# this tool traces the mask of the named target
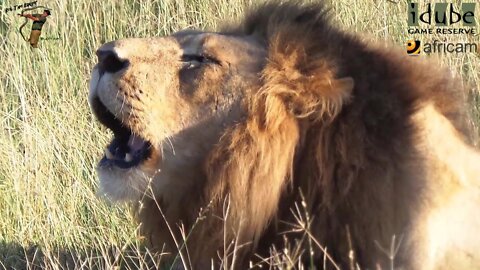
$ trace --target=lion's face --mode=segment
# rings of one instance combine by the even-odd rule
[[[265,50],[252,38],[231,36],[209,33],[184,31],[168,37],[141,39],[124,39],[105,44],[98,49],[97,53],[99,60],[92,73],[89,101],[93,111],[102,124],[114,132],[114,136],[98,166],[101,190],[113,200],[137,200],[151,187],[156,193],[161,192],[162,188],[169,185],[182,185],[182,183],[169,183],[169,179],[178,179],[180,175],[188,176],[195,169],[199,168],[203,159],[224,129],[238,121],[243,115],[242,101],[251,91],[255,91],[259,82],[259,73],[265,61]]]

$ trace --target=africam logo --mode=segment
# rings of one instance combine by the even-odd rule
[[[474,53],[479,51],[479,47],[476,43],[458,42],[457,43],[451,42],[443,42],[436,40],[431,41],[433,42],[424,42],[422,47],[422,42],[419,40],[409,40],[406,44],[406,50],[408,55],[414,56],[419,55],[422,51],[427,54],[436,53]]]

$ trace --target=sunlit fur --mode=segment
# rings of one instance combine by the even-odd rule
[[[394,236],[400,242],[394,265],[406,269],[478,269],[480,265],[480,218],[478,214],[480,203],[480,157],[470,143],[472,138],[462,84],[436,63],[406,56],[404,51],[370,42],[363,42],[332,27],[322,4],[301,4],[293,2],[266,4],[252,11],[241,24],[224,30],[234,42],[217,42],[217,50],[228,50],[224,57],[232,57],[230,70],[237,70],[234,80],[220,72],[205,72],[195,79],[195,92],[212,94],[215,98],[179,97],[175,93],[190,85],[179,79],[173,79],[178,88],[167,88],[171,96],[143,109],[154,111],[157,107],[181,115],[181,107],[191,116],[182,120],[156,114],[158,118],[137,118],[146,130],[134,129],[157,144],[172,135],[175,152],[163,150],[157,161],[144,164],[138,170],[159,173],[152,178],[154,200],[148,196],[134,206],[144,234],[151,245],[161,249],[165,242],[170,253],[178,249],[171,236],[182,239],[178,224],[182,224],[188,239],[185,254],[198,269],[205,269],[211,261],[218,266],[219,260],[232,252],[231,243],[236,242],[236,266],[242,270],[255,252],[266,257],[272,245],[283,251],[285,237],[293,247],[305,232],[292,232],[293,215],[291,209],[302,200],[310,218],[309,231],[342,269],[349,268],[351,251],[361,269],[388,268],[391,262],[384,250],[389,250]],[[177,74],[176,66],[147,63],[158,73]],[[154,80],[150,89],[148,78],[137,76],[148,91],[168,91],[157,85],[166,82]],[[314,261],[320,270],[325,255],[314,245]],[[134,176],[109,175],[109,181],[135,181]],[[252,55],[249,45],[265,52],[262,61]],[[175,124],[181,135],[167,134],[164,127]],[[209,120],[195,120],[191,111],[210,116]],[[221,113],[212,113],[216,101],[229,99],[221,104]],[[260,69],[251,71],[242,64],[242,59]],[[148,56],[152,51],[146,46],[142,53]],[[298,241],[307,251],[309,242]],[[307,263],[310,256],[306,250],[303,257]],[[119,194],[123,193],[105,189],[105,193]],[[178,46],[184,51],[188,49],[188,44]],[[212,40],[225,38],[210,36]],[[128,47],[128,39],[121,46]],[[328,259],[327,269],[333,265]]]

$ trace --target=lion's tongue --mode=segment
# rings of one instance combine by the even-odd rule
[[[105,155],[107,159],[112,160],[122,160],[126,162],[130,162],[136,159],[140,159],[144,153],[147,146],[147,142],[138,136],[135,135],[131,133],[125,145],[125,140],[122,144],[122,139],[114,139],[110,146],[106,150]]]

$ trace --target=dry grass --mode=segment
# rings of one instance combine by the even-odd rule
[[[144,249],[136,235],[136,228],[127,210],[121,206],[109,205],[96,196],[97,181],[94,169],[109,136],[91,116],[87,102],[89,72],[95,61],[94,50],[104,42],[123,37],[142,37],[164,35],[187,27],[213,29],[218,22],[237,19],[248,5],[258,2],[251,0],[154,0],[99,1],[87,0],[52,0],[45,3],[54,11],[45,26],[44,37],[59,37],[59,40],[40,41],[41,49],[33,50],[21,38],[16,29],[24,21],[12,13],[1,13],[0,62],[0,203],[0,267],[20,269],[42,267],[49,269],[109,269],[117,267],[135,269],[157,268],[161,263]],[[375,39],[392,41],[402,45],[412,37],[406,33],[406,0],[395,3],[386,0],[332,1],[334,19],[339,26],[349,31],[366,34]],[[478,101],[476,89],[480,89],[480,59],[478,54],[439,55],[442,64],[449,67],[471,85],[475,105]],[[302,252],[290,250],[269,261],[283,269],[299,268],[294,259]],[[479,36],[448,37],[450,41],[472,41],[480,44]],[[4,0],[2,10],[19,2]],[[476,119],[480,118],[478,105],[471,107]],[[439,35],[436,39],[443,40]]]

